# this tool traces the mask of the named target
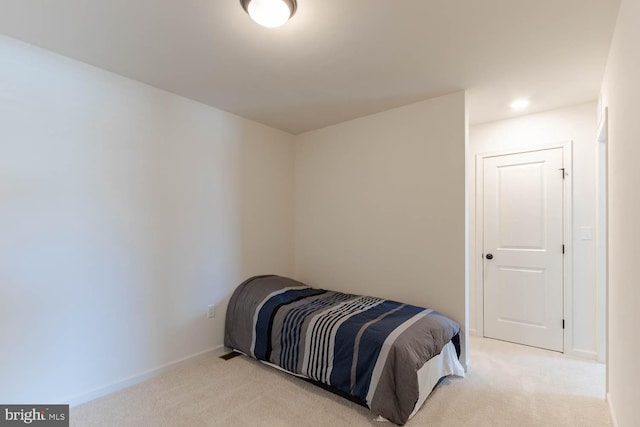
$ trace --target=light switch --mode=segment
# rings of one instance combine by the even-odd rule
[[[584,227],[580,227],[580,235],[582,240],[592,240],[593,238],[593,236],[592,227],[586,226]]]

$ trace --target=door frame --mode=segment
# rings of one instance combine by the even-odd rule
[[[609,230],[608,215],[608,108],[599,105],[600,117],[597,134],[596,153],[596,250],[596,281],[597,303],[596,307],[597,343],[598,362],[607,363],[609,354],[608,345],[608,258],[608,236]],[[608,368],[607,370],[607,392],[608,390]]]
[[[572,234],[573,190],[573,141],[570,140],[518,149],[508,149],[476,154],[476,175],[475,179],[476,189],[475,214],[476,214],[474,262],[476,275],[476,299],[475,303],[478,322],[476,326],[478,336],[484,337],[484,262],[483,253],[484,231],[484,162],[485,158],[547,150],[559,148],[563,150],[563,166],[565,170],[565,176],[563,190],[563,237],[565,248],[565,252],[563,260],[563,317],[565,321],[565,327],[563,333],[563,353],[569,354],[573,348],[572,330],[573,308],[572,302],[573,286],[572,274],[573,262]]]

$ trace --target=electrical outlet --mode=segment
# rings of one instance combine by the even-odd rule
[[[208,306],[207,315],[208,318],[211,318],[215,317],[215,304],[214,306],[213,304]]]

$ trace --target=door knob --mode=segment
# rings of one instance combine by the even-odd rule
[[[489,253],[486,255],[486,259],[491,260],[493,259],[493,255],[490,253]]]

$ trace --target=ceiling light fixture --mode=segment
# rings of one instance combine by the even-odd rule
[[[297,4],[296,0],[240,0],[241,5],[251,18],[257,23],[265,27],[272,28],[279,27],[285,24],[295,13],[297,8]]]
[[[521,98],[514,100],[510,105],[510,107],[514,110],[518,111],[523,110],[528,107],[530,103],[529,99],[525,98]]]

